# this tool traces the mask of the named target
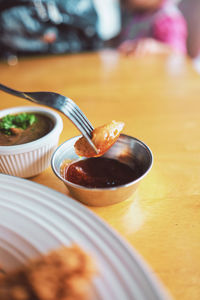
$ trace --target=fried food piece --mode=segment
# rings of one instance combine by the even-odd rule
[[[113,120],[112,122],[99,127],[95,128],[92,133],[92,141],[96,147],[98,151],[98,153],[96,153],[92,147],[89,144],[85,138],[86,137],[82,137],[76,141],[75,145],[74,145],[77,155],[85,157],[97,157],[102,155],[115,143],[124,127],[124,123],[122,122],[118,122]]]
[[[93,260],[82,250],[77,246],[76,245],[69,247],[63,247],[55,251],[53,251],[36,260],[30,262],[24,267],[19,270],[8,274],[0,279],[0,299],[3,300],[86,300],[88,296],[90,283],[92,279],[97,272]]]
[[[0,280],[3,276],[4,278],[5,272],[4,270],[1,266],[0,264],[0,266]]]

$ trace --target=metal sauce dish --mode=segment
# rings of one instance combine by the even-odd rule
[[[125,200],[129,198],[137,189],[138,185],[151,169],[153,161],[153,156],[151,151],[147,145],[141,141],[133,137],[123,134],[122,133],[117,141],[103,156],[104,157],[115,159],[121,162],[126,164],[134,169],[136,165],[140,170],[140,176],[135,180],[124,185],[114,187],[102,188],[89,188],[79,185],[73,183],[63,178],[61,174],[61,167],[64,161],[69,161],[73,162],[78,160],[81,158],[75,153],[74,146],[76,141],[80,136],[75,137],[68,140],[58,147],[54,153],[52,157],[51,164],[52,169],[57,177],[66,185],[72,197],[87,205],[92,206],[105,206],[114,204]]]

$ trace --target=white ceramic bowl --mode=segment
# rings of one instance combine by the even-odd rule
[[[0,118],[9,114],[16,114],[24,112],[35,113],[40,113],[45,115],[53,121],[54,125],[51,131],[43,137],[31,142],[19,145],[7,146],[0,146],[0,173],[3,173],[15,176],[26,178],[31,177],[37,175],[46,169],[50,165],[51,157],[58,144],[60,134],[63,128],[63,124],[62,119],[57,112],[54,111],[47,108],[27,106],[21,107],[14,107],[6,109],[0,111]]]

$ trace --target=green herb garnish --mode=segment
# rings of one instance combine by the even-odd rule
[[[12,135],[12,131],[11,128],[19,128],[24,130],[31,125],[37,121],[37,119],[35,115],[34,114],[22,113],[21,114],[15,115],[7,115],[0,120],[0,132],[1,130],[4,134],[11,135]]]

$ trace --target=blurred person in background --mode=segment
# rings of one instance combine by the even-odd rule
[[[61,0],[0,0],[0,58],[6,58],[10,64],[15,64],[17,57],[21,55],[72,53],[76,53],[87,51],[99,50],[108,45],[117,45],[113,41],[114,36],[121,52],[127,54],[168,53],[172,51],[182,53],[186,53],[186,39],[187,33],[185,21],[175,4],[172,0]]]
[[[103,45],[103,41],[98,32],[98,17],[93,0],[0,0],[0,57],[8,60],[11,64],[20,55],[46,54],[75,53],[100,49]]]
[[[174,0],[121,0],[122,10],[123,11],[122,28],[118,41],[120,44],[118,50],[125,55],[135,55],[158,54],[163,54],[178,53],[184,55],[187,53],[186,43],[187,39],[187,26],[184,18]]]
[[[188,29],[188,38],[187,43],[188,53],[190,57],[194,59],[200,56],[200,0],[183,0],[181,1],[180,2],[179,7],[185,18],[187,23]]]
[[[188,55],[192,58],[195,70],[196,69],[200,74],[200,1],[198,0],[183,0],[181,1],[180,2],[179,7],[185,18],[187,23],[188,31],[187,47],[188,51]]]

